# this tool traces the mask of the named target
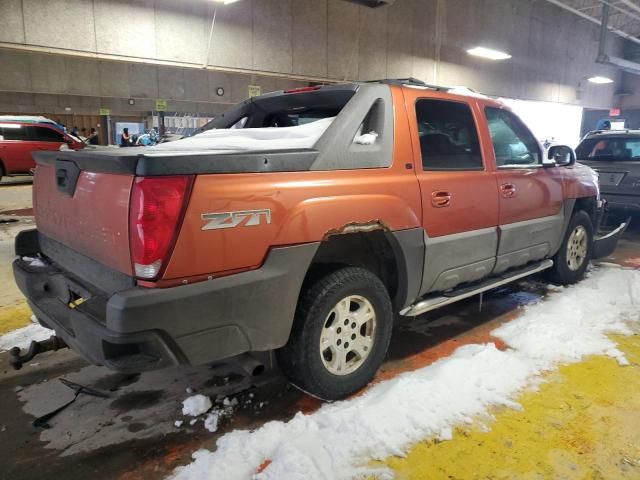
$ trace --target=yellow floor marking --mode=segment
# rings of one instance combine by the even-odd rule
[[[29,307],[25,303],[15,306],[7,306],[0,308],[0,334],[4,334],[30,324],[30,318],[32,313]]]
[[[617,336],[613,337],[632,365],[623,367],[611,358],[600,356],[590,357],[583,362],[564,366],[549,375],[538,391],[523,393],[518,400],[523,410],[502,409],[494,412],[495,420],[487,422],[490,431],[482,431],[480,419],[474,426],[457,428],[451,441],[440,442],[428,441],[415,445],[405,458],[392,457],[381,463],[395,471],[397,480],[440,479],[455,480],[481,479],[485,480],[520,479],[640,479],[640,335],[627,337]]]

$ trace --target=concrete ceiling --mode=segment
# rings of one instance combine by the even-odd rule
[[[602,17],[602,8],[604,4],[609,5],[609,18],[608,27],[610,31],[622,37],[640,44],[640,0],[546,0],[569,11],[582,18],[599,25]]]

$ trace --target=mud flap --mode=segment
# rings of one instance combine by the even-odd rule
[[[627,228],[632,218],[630,217],[613,231],[599,238],[595,238],[593,246],[592,259],[598,259],[606,257],[612,254],[615,249],[620,238]]]

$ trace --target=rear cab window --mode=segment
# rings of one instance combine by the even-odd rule
[[[483,164],[475,121],[470,106],[465,103],[457,101],[430,99],[419,99],[416,103],[416,115],[423,169],[440,171],[441,170],[484,170]]]
[[[356,92],[352,89],[334,89],[309,87],[298,91],[277,92],[248,100],[232,108],[216,118],[195,132],[196,133],[212,129],[240,129],[274,127],[288,127],[299,126],[314,122],[318,120],[335,117],[339,114]]]

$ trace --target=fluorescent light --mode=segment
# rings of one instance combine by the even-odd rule
[[[240,0],[212,0],[217,3],[221,3],[225,5],[231,4],[236,2]]]
[[[595,76],[590,78],[589,77],[588,81],[595,84],[609,84],[615,82],[611,79],[606,77],[599,76]]]
[[[479,46],[471,49],[467,50],[467,53],[471,55],[493,60],[504,60],[512,58],[511,54]]]
[[[17,129],[19,129],[23,126],[20,124],[2,123],[0,123],[0,128]]]

